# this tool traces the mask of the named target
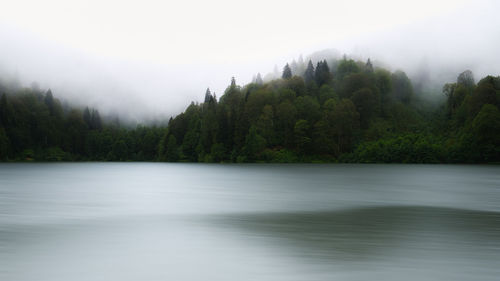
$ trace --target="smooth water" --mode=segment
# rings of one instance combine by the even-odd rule
[[[0,164],[0,280],[73,281],[105,280],[109,281],[146,280],[375,280],[500,280],[500,166],[398,165],[224,165],[141,163],[66,163],[62,164]]]

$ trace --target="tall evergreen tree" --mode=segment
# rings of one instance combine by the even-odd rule
[[[91,115],[91,129],[97,130],[101,130],[102,126],[102,123],[100,115],[98,111],[98,110],[93,109]]]
[[[256,84],[261,85],[263,84],[263,80],[260,73],[258,73],[255,81]]]
[[[44,100],[45,103],[51,112],[52,113],[54,105],[54,100],[53,95],[50,89],[46,92],[46,94]]]
[[[204,103],[208,103],[213,101],[213,97],[211,93],[209,88],[207,88],[205,96]]]
[[[325,59],[324,61],[317,62],[316,72],[315,73],[315,77],[316,83],[320,86],[330,81],[331,77],[330,71],[327,63]]]
[[[292,72],[290,67],[288,63],[287,63],[284,68],[283,70],[282,77],[284,79],[290,79],[292,76]]]
[[[370,59],[369,57],[365,65],[365,71],[369,73],[373,73],[373,66]]]
[[[304,79],[306,84],[310,83],[310,82],[314,81],[315,74],[315,70],[311,60],[309,60],[308,65],[304,74]]]
[[[91,115],[90,111],[88,107],[86,107],[83,112],[83,119],[86,124],[88,128],[91,128],[92,124],[91,123]]]

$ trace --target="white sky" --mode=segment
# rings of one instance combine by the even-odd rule
[[[62,96],[109,111],[123,106],[133,117],[148,114],[176,114],[185,108],[191,100],[201,101],[208,86],[220,95],[233,75],[240,84],[248,83],[254,73],[270,73],[276,63],[279,67],[301,54],[307,55],[321,49],[334,48],[344,53],[373,58],[409,72],[424,65],[431,68],[442,66],[455,75],[465,67],[474,70],[477,78],[488,73],[496,75],[500,74],[500,1],[391,1],[387,0],[369,1],[261,1],[228,1],[222,0],[200,1],[154,1],[150,0],[134,1],[115,0],[55,1],[0,0],[0,69],[18,73],[20,80],[27,84],[36,80],[44,87],[52,88],[56,96]]]

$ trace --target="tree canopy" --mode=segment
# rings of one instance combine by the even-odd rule
[[[438,106],[431,106],[422,100],[420,91],[414,89],[411,81],[403,71],[392,72],[373,64],[370,58],[365,62],[345,58],[337,60],[315,60],[316,68],[311,59],[305,65],[303,58],[284,66],[281,78],[264,82],[259,72],[249,85],[238,85],[234,76],[219,100],[207,87],[202,103],[192,102],[185,111],[170,119],[167,126],[138,126],[131,128],[114,123],[102,116],[96,108],[63,106],[50,89],[42,92],[39,87],[10,89],[0,85],[5,92],[0,95],[0,160],[5,161],[90,161],[253,162],[362,162],[467,163],[500,162],[500,77],[486,76],[476,83],[472,72],[467,70],[459,74],[455,82],[445,84],[441,91],[445,101]]]

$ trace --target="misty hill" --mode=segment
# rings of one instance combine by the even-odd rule
[[[134,129],[128,129],[110,121],[106,122],[102,120],[98,111],[87,107],[83,109],[75,108],[62,104],[59,100],[53,96],[50,90],[43,92],[36,88],[2,87],[8,93],[3,93],[0,98],[0,160],[27,160],[50,161],[101,160],[120,161],[131,160],[135,161],[152,160],[156,159],[157,148],[160,138],[165,132],[165,128],[152,126],[150,127],[138,126]]]
[[[423,98],[423,92],[414,85],[403,71],[391,71],[374,65],[371,61],[357,61],[345,57],[337,58],[292,61],[279,72],[280,78],[270,80],[257,75],[251,84],[238,86],[234,78],[219,100],[208,88],[203,103],[191,103],[184,112],[171,119],[167,127],[141,126],[131,129],[112,122],[102,120],[97,110],[86,108],[80,109],[62,105],[51,91],[43,92],[35,87],[27,88],[0,85],[2,92],[0,103],[0,160],[69,160],[152,161],[237,162],[404,162],[428,163],[500,162],[500,77],[487,76],[476,84],[471,71],[462,72],[455,83],[443,85],[444,102],[436,105]]]
[[[422,98],[420,91],[415,92],[412,82],[403,71],[391,72],[382,68],[374,67],[370,60],[362,63],[345,57],[339,60],[320,60],[314,65],[311,60],[307,64],[298,60],[284,66],[281,78],[264,83],[259,73],[253,82],[243,87],[238,86],[234,79],[219,100],[207,90],[204,102],[200,104],[193,103],[182,113],[170,121],[167,133],[160,144],[159,152],[160,160],[167,161],[234,162],[299,162],[326,161],[359,162],[410,162],[425,163],[448,162],[491,162],[500,160],[500,115],[498,109],[500,102],[500,77],[484,77],[476,86],[472,72],[466,71],[459,75],[456,83],[446,84],[443,89],[446,103],[436,106]]]

